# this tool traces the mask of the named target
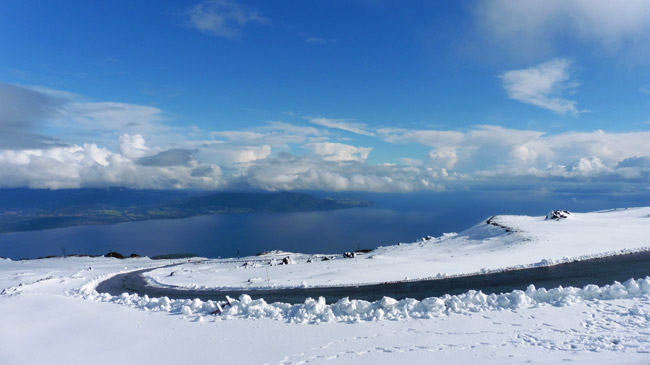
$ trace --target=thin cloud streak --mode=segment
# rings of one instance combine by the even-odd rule
[[[348,119],[332,119],[320,117],[316,118],[312,117],[306,117],[311,123],[329,128],[338,129],[357,134],[367,136],[375,136],[375,133],[368,131],[366,125],[362,123],[354,122]]]

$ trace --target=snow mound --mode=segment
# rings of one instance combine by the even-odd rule
[[[510,233],[513,231],[499,222],[499,216],[493,216],[486,220],[459,233],[458,236],[463,237],[469,240],[477,241],[486,240],[493,238],[500,237],[504,236],[506,233]]]
[[[564,210],[553,210],[546,215],[545,220],[559,220],[568,218],[572,216],[572,213],[568,211]]]
[[[226,319],[247,318],[267,318],[294,323],[342,322],[353,323],[361,321],[388,320],[399,320],[411,318],[432,318],[444,315],[545,306],[567,306],[586,301],[636,298],[643,297],[650,299],[650,277],[636,280],[631,278],[623,283],[616,282],[606,286],[588,285],[582,288],[570,287],[559,287],[548,290],[543,288],[538,289],[531,285],[524,291],[520,290],[498,294],[487,294],[472,290],[460,295],[449,295],[427,298],[420,301],[413,299],[398,300],[386,297],[374,302],[344,298],[327,305],[325,298],[308,298],[302,304],[273,303],[269,304],[263,299],[254,300],[246,294],[241,295],[238,300],[228,298],[229,305],[224,302],[183,299],[155,298],[124,293],[118,296],[112,296],[106,293],[101,294],[94,290],[82,289],[71,291],[71,295],[94,301],[110,302],[147,311],[158,311],[195,317],[200,321],[202,316],[213,315],[221,309],[216,318]]]

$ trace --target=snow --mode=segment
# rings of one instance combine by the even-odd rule
[[[443,315],[499,310],[540,307],[545,305],[558,306],[565,306],[586,301],[595,301],[621,299],[647,298],[650,294],[650,276],[640,280],[630,279],[623,283],[615,283],[601,287],[594,285],[588,285],[583,288],[567,287],[559,287],[548,290],[544,288],[537,289],[531,284],[526,291],[516,290],[506,293],[487,295],[479,291],[472,290],[460,295],[447,295],[440,297],[431,297],[420,301],[413,299],[396,300],[388,297],[372,302],[343,298],[334,303],[328,305],[323,297],[317,299],[307,298],[303,304],[268,303],[263,299],[252,300],[250,296],[243,294],[237,299],[228,298],[228,302],[202,301],[198,299],[188,299],[150,298],[146,295],[142,296],[124,293],[118,296],[112,296],[105,293],[100,294],[86,286],[77,291],[72,291],[72,295],[78,296],[88,300],[110,302],[148,311],[162,311],[174,314],[195,315],[197,321],[201,321],[203,316],[212,315],[220,307],[219,319],[243,318],[252,319],[267,318],[296,323],[342,322],[355,323],[361,321],[398,320],[412,318],[434,318]],[[631,314],[645,317],[645,312],[637,308]]]
[[[379,248],[367,254],[359,254],[353,259],[336,256],[332,260],[322,261],[322,255],[308,255],[274,251],[268,255],[243,258],[239,260],[210,260],[151,271],[145,274],[152,286],[200,289],[244,288],[280,288],[354,285],[460,276],[550,265],[606,256],[650,250],[650,208],[635,208],[589,213],[574,213],[562,220],[546,220],[545,216],[536,217],[520,216],[494,216],[458,234],[452,233],[416,242]],[[283,257],[290,257],[293,264],[279,265]]]
[[[195,299],[179,300],[124,294],[115,296],[97,293],[94,289],[98,282],[117,274],[147,268],[154,268],[187,260],[156,261],[145,258],[126,259],[70,257],[22,261],[0,260],[0,364],[47,364],[227,363],[231,362],[289,364],[320,363],[466,363],[471,361],[485,363],[643,363],[650,362],[650,276],[602,286],[537,288],[487,295],[476,291],[421,300],[385,298],[372,302],[344,298],[327,304],[323,298],[307,298],[300,304],[269,303],[243,295],[227,304]],[[349,259],[336,258],[323,262],[319,256],[274,252],[249,265],[225,260],[195,260],[185,265],[155,270],[162,285],[213,285],[218,278],[219,285],[268,285],[266,272],[267,267],[273,285],[288,285],[367,282],[434,276],[439,272],[447,275],[553,263],[644,249],[650,233],[647,227],[650,208],[581,214],[575,213],[566,219],[545,221],[543,217],[496,216],[491,220],[509,230],[482,223],[458,234],[385,248]],[[278,263],[289,254],[294,264],[267,266],[272,258]],[[348,280],[339,270],[355,271]],[[374,268],[377,279],[366,272]],[[223,313],[213,314],[220,304]],[[222,284],[222,275],[232,281]]]

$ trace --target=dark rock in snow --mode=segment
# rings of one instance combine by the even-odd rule
[[[111,252],[110,252],[104,255],[105,257],[109,257],[121,259],[127,258],[118,252],[113,252],[115,251]]]
[[[345,252],[343,255],[344,258],[353,258],[357,255],[353,252]]]
[[[500,228],[504,230],[508,233],[511,233],[515,231],[509,227],[503,225],[495,221],[496,217],[496,216],[491,216],[486,222],[486,224],[494,226]]]
[[[568,211],[564,210],[553,210],[547,214],[545,220],[558,220],[565,219],[571,216],[573,214]]]

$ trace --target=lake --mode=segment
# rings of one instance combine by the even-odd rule
[[[311,212],[199,216],[187,219],[142,221],[100,226],[80,226],[40,231],[0,234],[0,256],[13,259],[42,257],[52,255],[73,254],[101,255],[114,250],[126,255],[133,253],[149,256],[172,253],[192,253],[207,257],[232,257],[252,255],[267,250],[282,250],[309,253],[336,253],[412,241],[427,235],[438,236],[445,232],[459,232],[495,214],[545,215],[551,209],[564,209],[579,212],[613,208],[650,205],[650,193],[624,195],[529,192],[490,191],[486,192],[458,192],[403,194],[359,194],[358,197],[369,198],[375,203],[373,207]]]

